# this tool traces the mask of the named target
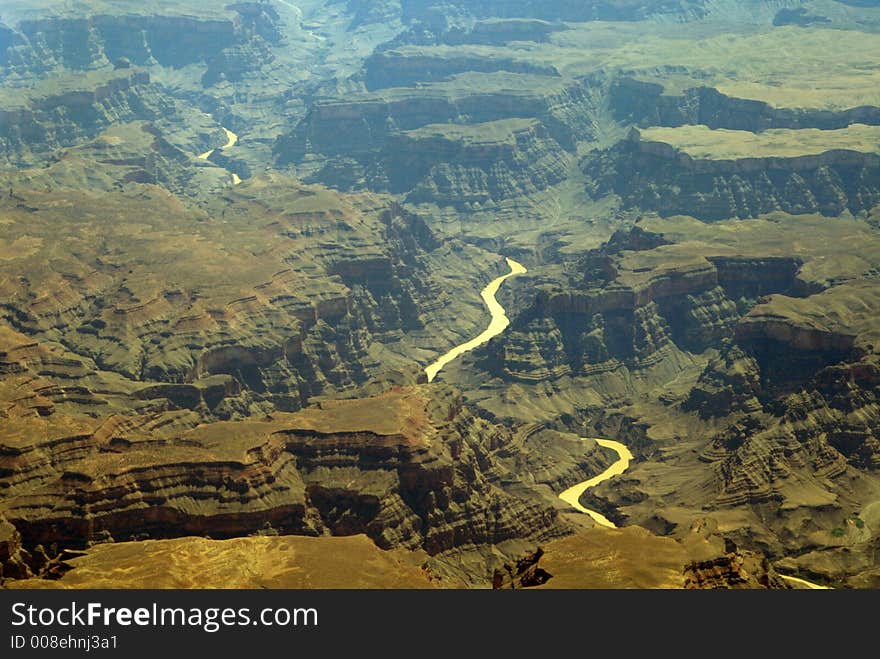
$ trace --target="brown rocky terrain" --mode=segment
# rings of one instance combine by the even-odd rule
[[[79,421],[76,433],[36,441],[29,435],[8,435],[3,446],[3,498],[5,574],[13,576],[53,570],[60,551],[85,548],[96,543],[198,535],[227,539],[256,533],[347,536],[364,533],[380,548],[422,549],[431,556],[436,573],[452,578],[457,574],[448,565],[468,564],[469,580],[478,581],[493,563],[474,552],[473,547],[510,545],[511,552],[523,540],[543,540],[564,534],[568,528],[550,503],[542,500],[503,459],[516,443],[510,431],[472,416],[452,389],[422,386],[394,390],[377,397],[327,402],[294,414],[275,413],[260,419],[194,425],[193,414],[156,409],[142,414]],[[579,462],[601,466],[604,458],[593,445],[574,442],[564,483],[576,482]],[[58,434],[64,420],[53,418],[50,426]],[[566,440],[548,437],[551,444]]]
[[[876,236],[866,225],[848,220],[844,241],[831,220],[778,215],[767,221],[724,223],[720,232],[688,218],[648,219],[570,264],[565,286],[544,284],[535,293],[519,292],[512,299],[520,307],[508,332],[470,359],[469,368],[481,368],[495,382],[518,382],[515,392],[488,394],[485,382],[467,394],[497,415],[520,419],[537,415],[571,415],[591,434],[621,437],[642,458],[625,474],[585,495],[593,507],[611,511],[616,523],[636,524],[680,539],[699,516],[709,515],[726,537],[747,551],[760,551],[777,560],[807,552],[831,558],[844,544],[860,555],[869,554],[877,529],[861,517],[876,501],[876,327],[875,290]],[[836,570],[809,571],[833,583],[865,583],[873,577],[868,562],[839,561]],[[712,570],[728,571],[731,566],[715,556]],[[712,584],[709,574],[689,576],[690,582]],[[463,368],[446,376],[467,382],[468,376]],[[792,573],[799,564],[787,558],[779,564]],[[842,272],[863,274],[850,279]]]
[[[56,571],[53,579],[25,579],[6,582],[10,588],[343,588],[462,588],[466,583],[437,575],[431,568],[429,558],[423,551],[380,550],[364,535],[317,537],[262,535],[224,540],[188,537],[178,539],[98,544],[83,552],[69,552],[53,566]],[[753,554],[718,544],[718,540],[695,534],[685,542],[656,536],[636,526],[617,530],[593,529],[550,542],[514,562],[495,569],[492,588],[582,589],[587,588],[768,588],[783,589],[788,587],[771,566]]]
[[[450,80],[424,84],[418,88],[400,87],[364,93],[344,99],[317,102],[294,130],[280,138],[274,148],[281,164],[302,159],[312,153],[330,156],[363,157],[383,148],[395,132],[412,130],[433,124],[492,122],[509,119],[541,119],[554,140],[565,148],[572,149],[575,132],[583,130],[589,119],[584,116],[590,101],[585,83],[545,75],[500,73],[482,74],[468,72],[454,77]]]
[[[688,536],[681,541],[666,537],[659,537],[638,526],[632,526],[620,529],[592,529],[548,543],[531,556],[496,572],[494,583],[495,588],[536,588],[567,589],[599,588],[624,589],[761,588],[784,589],[789,587],[762,556],[726,544],[698,524]]]
[[[0,144],[3,161],[18,161],[24,159],[33,152],[48,152],[63,146],[69,146],[96,135],[103,129],[116,122],[137,119],[157,117],[162,110],[159,99],[150,87],[150,77],[147,72],[128,68],[101,75],[84,74],[68,82],[65,90],[58,90],[56,85],[43,85],[43,89],[29,90],[26,96],[20,92],[14,95],[7,92],[7,98],[3,99]]]
[[[594,194],[602,195],[611,190],[621,195],[625,204],[656,211],[663,215],[688,214],[707,220],[735,217],[754,217],[779,210],[794,214],[820,213],[835,217],[846,210],[855,213],[872,209],[880,200],[877,184],[880,159],[876,153],[864,153],[842,147],[813,155],[794,155],[786,157],[758,157],[729,159],[697,159],[665,143],[645,141],[634,131],[632,141],[613,147],[613,152],[585,163],[586,173],[595,180]]]
[[[281,178],[237,187],[231,197],[204,209],[188,208],[162,187],[134,185],[129,190],[87,194],[64,189],[49,192],[20,190],[5,198],[1,268],[11,275],[3,281],[4,317],[9,326],[78,359],[67,380],[98,371],[113,373],[130,381],[127,387],[142,389],[141,399],[153,398],[143,384],[164,382],[185,386],[209,375],[230,374],[262,397],[276,399],[281,407],[296,407],[326,387],[342,387],[365,383],[369,369],[394,369],[414,362],[389,353],[383,362],[371,346],[394,339],[408,341],[429,356],[434,329],[430,314],[451,312],[443,304],[450,292],[466,284],[430,279],[430,258],[462,259],[461,271],[483,269],[476,261],[477,250],[442,247],[419,218],[371,197],[345,199]],[[116,213],[130,212],[136,207],[141,222],[118,224]],[[480,301],[468,299],[474,326],[479,323]],[[453,323],[435,323],[439,337]],[[231,232],[238,236],[234,245],[226,242]]]
[[[779,588],[791,575],[835,587],[876,587],[880,500],[878,427],[880,209],[880,10],[861,2],[728,0],[524,1],[233,2],[8,0],[0,18],[0,574],[4,586],[98,586]],[[487,327],[481,289],[506,271],[505,256],[528,268],[496,293],[511,323],[486,345],[459,357],[428,384],[423,367]],[[635,455],[625,472],[586,490],[579,502],[621,528],[597,528],[557,495],[598,475],[616,460],[615,452],[586,437],[616,439]]]
[[[547,129],[538,121],[501,120],[490,126],[479,124],[468,128],[452,125],[430,125],[389,138],[383,151],[383,164],[392,190],[408,192],[405,198],[412,203],[433,202],[446,206],[465,208],[529,194],[543,190],[565,179],[573,159],[548,133]]]
[[[754,99],[738,98],[724,93],[713,87],[694,87],[677,94],[666,93],[662,84],[622,76],[614,82],[610,91],[617,118],[643,126],[668,126],[703,125],[707,127],[758,132],[769,129],[789,129],[818,128],[826,130],[841,129],[856,123],[876,125],[880,122],[880,108],[866,105],[841,110],[777,107],[767,102]]]

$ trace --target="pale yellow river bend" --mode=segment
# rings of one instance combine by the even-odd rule
[[[225,149],[234,146],[238,140],[238,136],[227,128],[223,127],[227,138],[227,143],[221,148]],[[197,156],[198,159],[207,160],[213,153],[216,149],[212,149]],[[233,184],[237,184],[241,182],[240,178],[235,172],[231,172]]]
[[[507,279],[527,272],[526,267],[507,257],[507,263],[511,271],[493,280],[481,292],[481,296],[491,315],[490,325],[483,332],[473,339],[453,348],[427,367],[426,371],[428,382],[432,381],[443,367],[461,355],[485,343],[502,332],[510,324],[504,308],[497,302],[495,296],[503,282]],[[559,498],[577,510],[590,516],[599,526],[616,529],[616,525],[599,512],[580,505],[580,498],[586,490],[625,472],[633,459],[633,455],[625,445],[613,440],[601,438],[593,438],[601,447],[613,449],[618,455],[618,460],[598,475],[575,485],[558,494]],[[811,589],[828,589],[828,588],[793,576],[779,575],[784,579],[794,584]]]
[[[432,381],[443,367],[461,355],[485,343],[502,332],[510,324],[504,309],[495,299],[495,295],[503,282],[507,279],[527,272],[526,267],[507,257],[507,263],[511,271],[491,281],[481,292],[481,296],[491,315],[490,325],[478,336],[453,348],[427,367],[426,371],[428,382]]]
[[[603,447],[612,449],[618,453],[618,460],[597,476],[572,486],[558,495],[561,499],[579,511],[587,514],[599,525],[610,528],[616,528],[616,525],[599,512],[586,508],[580,504],[579,500],[586,490],[622,473],[628,468],[633,456],[627,447],[621,443],[613,440],[598,438],[594,438],[595,442]]]
[[[831,589],[830,587],[824,586],[819,585],[797,577],[790,576],[784,575],[780,575],[783,579],[790,582],[794,584],[800,585],[808,589],[824,590]]]

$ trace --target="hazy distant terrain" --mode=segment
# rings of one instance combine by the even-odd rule
[[[790,587],[793,575],[832,588],[880,588],[880,2],[825,0],[548,0],[146,1],[9,0],[0,7],[0,583],[17,587],[636,587]],[[496,296],[511,324],[486,344],[455,359],[428,383],[424,367],[487,328],[481,289],[508,271],[507,256],[528,270],[503,282]],[[590,438],[616,439],[635,455],[625,472],[588,489],[579,501],[620,527],[606,530],[558,498],[560,492],[603,472],[618,456]]]

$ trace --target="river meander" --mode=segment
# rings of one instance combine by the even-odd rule
[[[487,328],[475,338],[454,347],[428,366],[425,370],[429,382],[433,381],[442,368],[463,354],[485,343],[505,330],[510,322],[504,309],[495,297],[503,282],[512,277],[526,273],[527,269],[521,264],[507,257],[506,262],[511,271],[494,279],[481,291],[481,296],[490,314],[491,319]],[[604,471],[598,475],[569,487],[557,496],[575,509],[590,516],[598,525],[609,528],[617,528],[615,524],[600,512],[584,507],[580,502],[581,496],[589,489],[625,472],[633,459],[633,455],[625,445],[614,440],[602,438],[593,438],[601,447],[613,449],[618,455],[618,459]],[[780,575],[785,580],[801,588],[824,589],[828,588],[797,577]]]
[[[428,383],[432,381],[443,367],[463,354],[485,343],[502,332],[510,324],[504,309],[497,301],[495,296],[503,282],[507,279],[528,272],[525,267],[512,259],[506,258],[510,272],[491,281],[481,292],[481,296],[490,313],[491,319],[488,327],[476,337],[451,349],[425,369],[427,375]]]
[[[232,147],[238,142],[238,135],[224,127],[223,128],[227,138],[227,142],[221,149]],[[203,160],[208,160],[216,149],[212,149],[208,151],[198,155],[197,158]],[[240,178],[235,172],[230,172],[232,176],[233,184],[237,184],[241,182]]]

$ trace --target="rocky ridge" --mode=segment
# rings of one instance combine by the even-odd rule
[[[524,77],[533,81],[534,89],[524,84],[523,77],[505,73],[491,74],[467,73],[464,78],[456,75],[456,84],[440,83],[417,89],[398,88],[341,100],[318,101],[295,129],[279,138],[274,148],[280,164],[302,161],[308,154],[321,154],[326,157],[343,156],[359,159],[371,156],[394,144],[395,133],[423,128],[431,124],[463,124],[486,123],[490,134],[495,131],[493,122],[512,119],[539,119],[551,137],[568,151],[574,148],[575,136],[590,119],[583,117],[591,100],[585,84],[576,82],[562,82],[558,78],[529,75]],[[469,80],[483,88],[470,91],[457,91],[456,86]]]
[[[780,210],[792,214],[820,213],[834,217],[845,211],[856,213],[872,209],[880,200],[880,157],[876,154],[840,149],[815,155],[738,159],[697,159],[665,143],[644,141],[633,131],[631,139],[598,156],[593,156],[583,162],[584,171],[592,181],[591,194],[599,196],[613,192],[620,195],[625,205],[666,215],[689,214],[709,221],[732,217],[754,217]]]
[[[7,575],[21,569],[20,553],[53,557],[62,549],[80,549],[95,543],[199,535],[225,539],[257,533],[346,536],[365,533],[381,548],[421,548],[435,558],[437,573],[449,572],[446,561],[471,561],[476,578],[489,568],[467,554],[467,548],[527,539],[545,540],[568,532],[552,506],[526,494],[519,477],[499,460],[513,440],[508,430],[473,416],[452,389],[405,387],[374,398],[328,402],[293,415],[281,413],[247,421],[211,424],[185,429],[172,420],[181,414],[161,410],[91,424],[92,430],[46,441],[7,438],[3,448],[3,513],[14,527],[4,542]],[[26,574],[42,572],[49,562],[24,569]]]
[[[769,129],[800,129],[813,128],[827,130],[844,128],[855,123],[873,125],[880,123],[880,108],[868,105],[842,110],[776,107],[764,101],[730,96],[713,87],[694,87],[677,94],[666,93],[662,84],[622,76],[614,81],[609,90],[615,115],[620,120],[640,126],[663,126],[704,125],[714,129],[724,129],[760,132]]]

